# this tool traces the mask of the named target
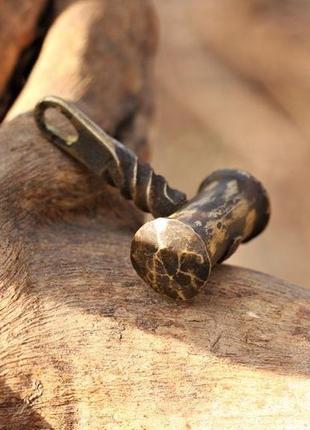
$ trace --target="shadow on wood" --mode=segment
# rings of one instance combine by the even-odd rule
[[[131,429],[154,429],[249,428],[291,428],[309,424],[309,411],[304,407],[309,398],[309,327],[310,297],[308,291],[259,273],[227,266],[216,269],[205,291],[191,303],[175,303],[160,296],[140,281],[132,269],[129,258],[130,239],[142,216],[114,190],[104,185],[40,136],[29,113],[2,125],[0,132],[0,211],[1,233],[0,260],[0,344],[1,377],[14,392],[7,391],[6,404],[17,397],[22,399],[30,395],[26,381],[39,381],[44,391],[35,404],[44,420],[54,429],[88,428]],[[38,98],[52,92],[80,102],[81,107],[109,131],[124,136],[128,123],[130,131],[127,142],[145,155],[138,143],[146,139],[149,101],[140,99],[149,96],[151,50],[145,59],[144,39],[153,25],[145,18],[142,29],[135,16],[147,2],[141,0],[126,2],[110,0],[118,9],[105,9],[109,14],[102,19],[115,19],[116,25],[110,27],[105,40],[105,25],[98,25],[98,7],[104,7],[107,2],[95,1],[76,2],[65,14],[56,21],[54,29],[68,28],[66,44],[62,32],[49,33],[41,58],[11,116],[31,108]],[[94,18],[103,43],[107,39],[107,47],[90,61],[99,61],[95,66],[84,64],[88,37],[81,38],[82,49],[73,50],[76,32],[71,19],[82,15],[85,19],[80,35],[89,35]],[[55,49],[68,48],[75,60],[71,69],[66,62],[55,65],[54,52],[48,45],[52,39]],[[44,79],[44,54],[47,70],[49,65],[58,73],[51,81]],[[137,49],[127,49],[127,40],[118,34],[125,30],[129,40]],[[130,76],[117,72],[118,67]],[[111,76],[118,81],[111,85]],[[133,33],[139,27],[139,37]]]
[[[0,379],[0,430],[20,430],[24,428],[35,430],[52,430],[52,428],[40,415],[35,409],[35,401],[42,393],[39,381],[36,381],[33,385],[32,390],[29,391],[30,394],[22,398],[11,389],[4,381]]]

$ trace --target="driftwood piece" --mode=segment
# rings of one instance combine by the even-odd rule
[[[310,181],[309,120],[309,82],[310,57],[309,53],[310,29],[309,24],[310,2],[289,0],[284,2],[257,0],[210,0],[198,1],[176,0],[155,0],[161,24],[161,40],[157,63],[158,84],[157,89],[157,133],[153,161],[155,168],[160,167],[171,183],[175,184],[190,194],[194,194],[203,177],[215,169],[226,167],[237,167],[250,171],[264,183],[270,193],[272,201],[272,216],[270,226],[263,236],[248,247],[244,247],[232,257],[232,263],[265,271],[307,287],[310,279],[310,266],[306,257],[310,254],[310,229],[309,225],[310,199],[306,198]]]
[[[30,113],[5,123],[0,130],[0,217],[2,238],[0,248],[0,429],[118,429],[243,429],[253,428],[294,429],[306,427],[310,420],[310,414],[306,406],[309,399],[310,295],[308,291],[256,272],[225,266],[215,270],[205,291],[192,303],[178,303],[164,299],[138,279],[129,262],[130,240],[140,218],[132,206],[42,138],[35,127]],[[132,0],[129,4],[113,0],[105,2],[83,2],[104,8],[104,16],[115,22],[110,34],[102,24],[89,21],[92,31],[100,32],[101,44],[107,47],[107,55],[83,57],[80,63],[94,77],[86,87],[77,85],[68,92],[52,79],[46,89],[80,102],[83,108],[110,131],[121,136],[142,154],[141,144],[146,138],[146,126],[139,128],[136,124],[147,124],[149,117],[149,68],[153,53],[153,42],[145,48],[148,35],[152,38],[155,32],[152,12],[145,0]],[[137,104],[128,121],[128,93]],[[122,34],[118,42],[111,43],[111,36]],[[128,76],[116,71],[124,66]],[[127,38],[133,43],[129,52]],[[40,61],[48,50],[47,43]],[[101,73],[104,67],[112,73]],[[35,90],[36,81],[29,82]],[[64,13],[74,13],[70,7]],[[63,15],[54,25],[60,25]],[[115,80],[111,88],[111,75]],[[85,7],[80,3],[74,7]]]
[[[2,128],[0,139],[0,148],[7,148],[7,155],[2,149],[2,183],[1,222],[3,227],[1,257],[2,277],[1,346],[2,381],[0,422],[9,423],[11,428],[75,428],[146,429],[255,428],[298,428],[309,423],[310,415],[306,405],[310,388],[309,371],[310,292],[258,273],[224,266],[215,271],[205,292],[191,304],[169,302],[137,279],[129,261],[130,233],[122,220],[103,208],[100,199],[90,197],[85,182],[85,176],[68,160],[42,140],[35,130],[31,120],[26,117],[18,119]]]

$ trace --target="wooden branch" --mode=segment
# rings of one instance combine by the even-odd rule
[[[205,291],[192,304],[168,301],[140,281],[130,265],[129,248],[133,230],[137,223],[133,209],[40,136],[29,113],[8,122],[0,128],[0,218],[2,229],[0,252],[0,294],[0,429],[142,429],[267,428],[280,429],[307,426],[310,416],[306,406],[309,394],[309,364],[310,292],[262,274],[227,266],[216,269]],[[86,18],[86,4],[95,10],[88,22],[93,31],[101,33],[102,55],[81,57],[81,70],[91,70],[93,78],[86,86],[78,84],[66,92],[68,80],[51,65],[59,79],[63,79],[63,93],[57,79],[44,87],[77,101],[111,132],[117,132],[128,112],[127,98],[148,107],[149,65],[152,55],[145,47],[146,39],[151,32],[152,14],[145,0],[132,0],[129,4],[112,0],[104,2],[83,2],[66,9],[65,14],[77,13],[75,7],[81,7]],[[147,107],[131,111],[133,124],[140,115],[148,117]],[[17,105],[29,107],[31,96],[27,89]],[[131,139],[139,150],[140,132],[132,126]],[[97,20],[100,4],[107,20],[107,27]],[[43,83],[38,80],[37,96],[44,95]],[[47,38],[41,61],[49,50]],[[61,16],[54,26],[60,25],[67,17]],[[35,91],[35,79],[29,81]],[[53,60],[45,62],[47,70]],[[118,67],[127,73],[117,73]]]
[[[130,264],[129,251],[131,236],[121,224],[107,218],[95,204],[93,210],[88,213],[79,209],[48,220],[44,216],[31,223],[25,216],[16,222],[16,210],[12,210],[1,220],[3,225],[8,225],[8,215],[20,227],[3,236],[2,243],[10,245],[2,259],[2,267],[6,270],[2,277],[1,343],[5,346],[1,354],[5,383],[16,394],[12,397],[3,386],[1,393],[5,405],[0,410],[2,422],[13,416],[17,426],[42,425],[40,417],[53,428],[134,428],[200,429],[212,424],[213,428],[288,428],[308,423],[309,411],[301,406],[307,401],[310,386],[308,358],[310,351],[310,292],[268,276],[242,269],[223,266],[215,271],[204,293],[190,304],[170,302],[139,281]],[[27,121],[16,120],[5,128],[0,137],[0,147],[7,141],[9,128],[19,131],[18,122],[27,131]],[[25,188],[30,173],[23,175]],[[35,134],[35,140],[44,144]]]
[[[121,0],[109,1],[95,0],[74,2],[65,9],[66,1],[59,0],[58,4],[66,10],[58,17],[48,33],[39,58],[24,89],[7,116],[7,121],[34,107],[36,101],[49,94],[58,95],[76,102],[82,110],[107,131],[121,139],[140,153],[141,158],[148,156],[145,138],[152,109],[151,87],[146,76],[150,75],[157,37],[157,23],[148,1],[134,0],[130,7],[123,7]],[[105,43],[101,43],[104,37]]]

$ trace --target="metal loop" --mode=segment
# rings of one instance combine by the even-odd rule
[[[149,164],[140,164],[135,153],[108,135],[77,108],[59,97],[50,96],[45,98],[36,105],[34,113],[35,121],[45,137],[51,142],[78,160],[94,173],[100,176],[106,173],[109,183],[118,188],[125,198],[133,200],[136,205],[144,211],[152,213],[155,217],[162,216],[167,216],[179,209],[186,201],[186,195],[180,191],[170,188],[165,178],[155,173]],[[45,114],[48,108],[55,109],[66,117],[77,133],[77,137],[66,140],[61,137],[57,129],[47,122]]]

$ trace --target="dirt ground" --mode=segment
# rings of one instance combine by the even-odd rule
[[[235,264],[263,271],[307,287],[310,276],[310,229],[308,220],[310,213],[309,185],[310,181],[309,114],[307,95],[310,91],[310,52],[309,48],[310,32],[307,23],[310,13],[310,7],[304,2],[295,5],[290,0],[281,6],[276,2],[266,2],[262,0],[221,0],[217,2],[194,0],[155,0],[159,18],[161,37],[156,67],[157,116],[153,136],[153,162],[158,171],[167,176],[171,183],[193,195],[202,179],[214,169],[226,167],[238,167],[249,171],[262,180],[270,194],[272,205],[272,216],[270,224],[262,236],[242,247],[229,261]]]

